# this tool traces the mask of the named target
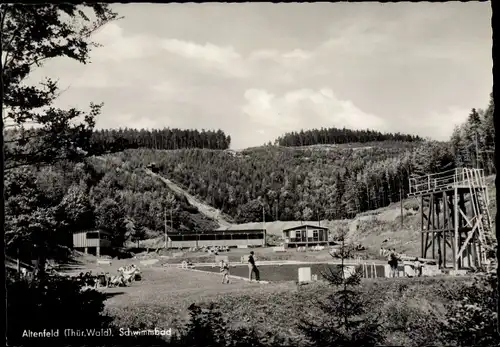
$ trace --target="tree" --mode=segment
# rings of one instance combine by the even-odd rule
[[[65,225],[61,207],[53,205],[51,200],[37,186],[34,173],[25,167],[24,169],[10,172],[6,176],[5,182],[6,184],[5,195],[7,199],[5,206],[5,235],[7,252],[22,250],[21,257],[31,257],[32,254],[38,256],[39,273],[43,275],[45,257],[50,255],[55,256],[59,255],[59,245],[64,243],[64,238],[59,233],[64,230]]]
[[[316,314],[312,320],[311,317],[302,317],[299,324],[299,329],[303,331],[308,341],[311,346],[375,346],[381,343],[383,336],[375,317],[369,315],[366,309],[367,303],[357,289],[361,281],[361,275],[358,271],[348,268],[345,264],[345,259],[352,257],[355,247],[351,243],[347,243],[347,229],[341,228],[339,238],[341,244],[340,253],[341,263],[337,271],[329,267],[322,275],[330,285],[337,289],[328,297],[326,302],[316,302],[317,306],[326,316],[319,318]]]
[[[110,21],[117,19],[117,15],[107,5],[99,4],[76,5],[70,4],[46,4],[42,5],[0,4],[0,27],[2,51],[0,82],[2,89],[1,93],[2,163],[2,173],[19,167],[52,163],[62,159],[78,161],[88,154],[90,137],[94,123],[94,119],[100,112],[102,105],[91,104],[89,113],[85,113],[76,109],[62,110],[53,107],[53,103],[59,94],[57,82],[47,79],[37,86],[26,84],[26,79],[35,68],[43,65],[47,60],[58,57],[67,57],[85,64],[89,61],[89,52],[95,44],[90,39],[91,34]],[[25,223],[23,230],[41,235],[39,224]],[[34,207],[32,211],[44,214],[39,207]],[[91,20],[87,15],[91,11],[95,16],[95,20]],[[11,130],[7,137],[4,142],[4,130]],[[40,247],[48,240],[38,240]],[[44,269],[43,259],[39,255],[42,270]],[[77,123],[78,118],[83,118],[83,122]],[[52,207],[46,211],[52,213]]]
[[[109,232],[111,235],[111,240],[114,244],[118,246],[122,246],[125,239],[126,233],[125,214],[121,206],[115,201],[109,198],[105,198],[101,203],[96,209],[95,213],[96,215],[96,227],[102,230]]]
[[[307,206],[303,209],[302,213],[302,217],[304,221],[309,221],[311,220],[313,216],[313,212],[312,209]]]
[[[54,101],[60,94],[56,81],[47,79],[38,86],[28,85],[23,83],[34,69],[43,65],[47,60],[58,57],[65,57],[76,60],[84,64],[89,62],[90,49],[98,45],[89,39],[94,32],[110,21],[117,19],[117,15],[107,5],[97,4],[84,5],[62,4],[27,5],[17,4],[2,4],[0,11],[0,27],[2,47],[4,54],[1,64],[3,93],[2,108],[2,128],[15,130],[6,141],[5,156],[7,170],[20,166],[50,163],[60,159],[78,160],[88,152],[95,117],[100,113],[102,105],[90,104],[90,112],[86,113],[76,109],[64,110],[52,107]],[[93,11],[95,19],[91,20],[88,15],[89,10]],[[83,122],[75,123],[79,118],[83,118]]]
[[[86,190],[85,186],[73,184],[68,190],[61,202],[61,207],[64,209],[67,223],[73,229],[86,229],[92,227],[94,218],[92,209]]]
[[[139,242],[146,236],[146,231],[144,227],[137,227],[135,222],[133,219],[127,218],[126,217],[125,224],[126,234],[126,238],[128,238],[133,242],[137,242],[137,248],[139,248],[140,244]]]

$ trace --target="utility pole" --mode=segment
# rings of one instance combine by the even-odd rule
[[[401,226],[402,228],[404,223],[403,208],[403,198],[402,191],[402,187],[400,184],[400,204],[401,220]]]
[[[173,219],[172,208],[170,208],[170,213],[171,227],[172,232],[173,230]]]
[[[262,204],[262,210],[263,226],[263,230],[265,230],[265,211],[264,204]]]
[[[168,243],[167,230],[167,226],[166,211],[166,207],[164,207],[164,228],[165,244],[165,248],[168,249]]]
[[[476,168],[478,169],[480,168],[479,161],[479,152],[478,141],[477,130],[475,133],[475,143],[476,159]]]

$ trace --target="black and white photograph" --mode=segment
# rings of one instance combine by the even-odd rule
[[[493,1],[448,2],[174,3],[0,3],[2,144],[2,225],[4,229],[7,346],[21,346],[309,347],[350,346],[499,346],[497,216],[493,66]]]

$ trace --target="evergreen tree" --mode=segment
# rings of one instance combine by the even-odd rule
[[[339,252],[341,263],[338,271],[329,267],[322,277],[336,290],[327,298],[326,302],[317,302],[319,309],[324,313],[326,317],[302,317],[299,324],[299,328],[305,335],[310,346],[375,346],[381,343],[383,339],[381,328],[374,317],[367,312],[366,308],[368,303],[362,296],[358,289],[361,281],[361,274],[352,267],[345,265],[345,259],[352,257],[355,247],[347,241],[347,229],[341,229],[339,237],[341,244]]]

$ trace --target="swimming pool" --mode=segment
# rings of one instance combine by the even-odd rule
[[[298,269],[302,267],[311,267],[311,275],[317,275],[319,280],[323,277],[322,274],[328,271],[329,267],[333,272],[340,271],[340,264],[320,263],[305,263],[303,264],[264,265],[258,265],[261,280],[274,282],[279,281],[296,281],[298,278]],[[234,265],[230,267],[230,274],[235,276],[248,277],[248,266],[244,264],[242,265]],[[373,269],[371,264],[367,264],[366,268],[366,272],[362,270],[362,265],[355,265],[358,270],[359,268],[364,277],[373,278],[374,277]],[[219,266],[212,266],[196,266],[195,269],[217,273],[220,271]],[[383,264],[375,264],[375,271],[376,277],[385,277],[385,270]]]

